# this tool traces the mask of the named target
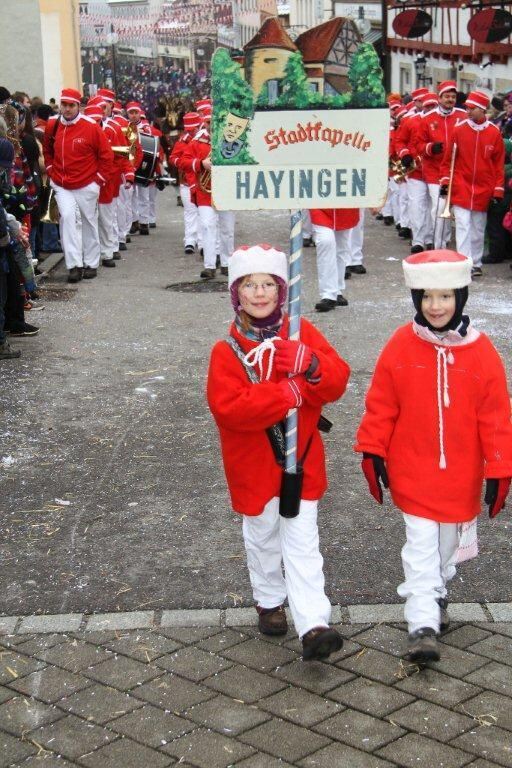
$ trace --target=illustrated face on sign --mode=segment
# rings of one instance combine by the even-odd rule
[[[240,138],[245,132],[250,121],[249,118],[242,118],[232,113],[228,113],[225,119],[222,138],[220,144],[220,151],[222,156],[227,159],[232,158],[239,154],[245,143],[245,140]]]

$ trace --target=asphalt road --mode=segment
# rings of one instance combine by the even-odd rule
[[[12,341],[24,351],[21,360],[0,363],[0,613],[16,614],[251,605],[251,597],[242,541],[240,519],[230,510],[215,429],[204,399],[205,378],[211,344],[226,333],[232,314],[227,290],[196,292],[165,290],[167,285],[198,280],[200,260],[182,253],[182,209],[176,207],[172,189],[160,194],[158,228],[147,238],[134,236],[129,252],[115,270],[102,270],[99,279],[80,284],[76,294],[47,302],[45,310],[27,318],[42,327],[38,337]],[[353,277],[347,285],[349,306],[321,316],[312,310],[317,297],[314,249],[304,250],[304,314],[312,319],[351,364],[352,374],[347,394],[325,413],[336,424],[326,439],[331,486],[321,506],[320,527],[328,593],[334,603],[349,604],[398,601],[395,589],[401,578],[400,553],[403,537],[401,517],[388,501],[381,509],[369,497],[352,445],[366,389],[378,352],[396,326],[412,318],[412,305],[402,282],[400,260],[409,250],[392,229],[372,220],[367,225],[365,255],[368,275]],[[510,509],[492,523],[482,517],[479,558],[461,566],[450,594],[460,602],[510,600]],[[512,275],[508,263],[487,268],[484,277],[471,291],[468,309],[477,327],[490,333],[511,371],[510,320],[512,313]],[[285,212],[239,214],[236,243],[268,242],[286,248],[289,218]]]

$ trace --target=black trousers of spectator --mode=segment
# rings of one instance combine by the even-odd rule
[[[487,220],[487,232],[489,244],[489,257],[494,261],[501,261],[512,258],[512,238],[511,233],[504,229],[502,225],[503,217],[508,210],[512,199],[512,194],[505,194],[504,199],[497,205],[489,209]]]
[[[25,325],[24,312],[24,294],[23,287],[21,283],[21,273],[11,254],[8,254],[9,271],[6,276],[7,278],[7,297],[4,310],[5,316],[5,330],[13,331],[23,329]]]

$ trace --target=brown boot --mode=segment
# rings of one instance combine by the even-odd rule
[[[343,645],[343,639],[339,633],[334,629],[326,626],[320,626],[312,629],[302,637],[303,657],[303,661],[320,660],[327,658],[331,654],[341,649]]]
[[[258,625],[260,632],[263,634],[276,636],[277,635],[283,635],[287,633],[288,629],[286,614],[283,605],[281,605],[274,608],[266,609],[256,605],[256,609],[259,616]]]

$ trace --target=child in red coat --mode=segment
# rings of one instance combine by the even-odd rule
[[[493,518],[503,507],[512,475],[512,429],[505,371],[499,354],[486,335],[475,330],[462,312],[468,296],[472,262],[468,257],[447,249],[411,255],[403,261],[406,285],[410,288],[417,313],[413,322],[398,329],[381,352],[366,399],[366,410],[357,433],[356,451],[363,453],[362,467],[372,495],[382,504],[382,482],[403,514],[406,527],[406,543],[401,552],[405,579],[397,593],[406,599],[404,614],[409,628],[409,659],[421,662],[440,659],[436,636],[448,626],[447,601],[447,583],[455,574],[455,563],[477,555],[476,519],[481,510],[480,499],[483,479],[486,483],[485,501]]]
[[[243,534],[251,583],[261,632],[272,635],[286,634],[287,624],[283,604],[287,597],[298,636],[302,639],[304,659],[320,659],[341,648],[343,640],[336,630],[329,628],[331,607],[324,590],[323,560],[320,553],[317,523],[317,505],[327,486],[323,445],[318,429],[322,406],[341,397],[348,381],[349,368],[318,330],[303,318],[300,325],[300,342],[288,339],[289,320],[283,310],[287,292],[288,265],[285,254],[265,245],[239,247],[229,259],[229,286],[236,315],[228,340],[216,342],[212,352],[208,374],[207,399],[219,430],[224,466],[233,508],[243,516]],[[303,466],[303,481],[298,516],[282,517],[279,513],[282,470],[276,436],[289,410],[298,408],[298,456]]]

